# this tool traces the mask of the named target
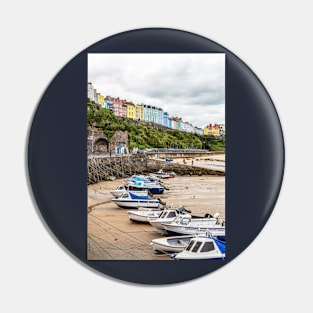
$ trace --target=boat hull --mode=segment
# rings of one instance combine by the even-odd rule
[[[153,219],[149,220],[149,222],[155,229],[164,233],[165,232],[166,234],[166,232],[162,224],[165,223],[170,223],[176,218],[174,217],[175,218],[163,219]]]
[[[145,223],[149,223],[148,219],[158,218],[159,216],[162,212],[162,210],[157,210],[145,211],[139,210],[135,210],[133,211],[128,211],[128,216],[130,220],[137,222]]]
[[[200,255],[202,256],[196,255],[192,255],[191,253],[187,254],[180,254],[184,252],[179,252],[174,258],[174,259],[179,260],[213,260],[224,260],[226,255],[213,257],[209,255],[208,256]]]
[[[130,200],[116,199],[112,199],[113,202],[118,206],[122,208],[137,208],[141,207],[152,208],[158,208],[160,203],[156,199],[156,201],[151,200],[145,201],[136,201]]]
[[[147,190],[152,194],[163,194],[164,192],[164,188],[154,187],[147,187],[149,186],[143,187],[133,186],[129,186],[129,190],[132,191],[142,191]]]
[[[121,197],[124,192],[125,194],[125,190],[110,190],[110,193],[116,198]],[[135,194],[139,196],[148,196],[148,191],[146,190],[133,190],[135,191],[131,191]]]
[[[182,252],[188,244],[189,243],[191,239],[195,237],[194,235],[188,235],[186,236],[178,236],[166,237],[154,239],[150,243],[155,251],[164,252]]]
[[[170,236],[184,235],[188,235],[200,233],[204,233],[209,232],[212,236],[216,237],[218,236],[221,238],[225,237],[225,227],[221,227],[217,226],[216,227],[208,226],[181,226],[175,225],[168,223],[162,223],[163,228],[165,229]]]

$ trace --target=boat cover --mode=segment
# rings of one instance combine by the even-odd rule
[[[226,252],[226,246],[225,242],[219,241],[221,240],[214,239],[214,240],[221,252],[221,253],[225,254]]]
[[[138,181],[151,182],[149,180],[142,177],[131,177],[130,180],[134,181]]]
[[[130,195],[132,199],[146,199],[150,200],[148,199],[152,200],[152,199],[146,196],[143,196],[137,195],[133,193],[129,192]]]

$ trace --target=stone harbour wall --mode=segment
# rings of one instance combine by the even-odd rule
[[[88,184],[96,183],[100,181],[111,180],[119,178],[126,178],[136,174],[143,174],[143,175],[159,171],[161,169],[165,172],[174,172],[178,175],[198,175],[225,176],[225,172],[223,170],[219,170],[184,164],[180,164],[172,162],[166,162],[161,160],[151,159],[141,155],[121,156],[115,155],[110,157],[104,157],[90,156],[88,159]]]

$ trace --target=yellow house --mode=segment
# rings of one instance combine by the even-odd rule
[[[224,134],[225,134],[225,125],[221,124],[210,124],[204,127],[204,135],[212,135],[216,137],[218,137]]]
[[[135,120],[133,119],[136,119],[136,111],[135,104],[134,104],[130,102],[128,102],[127,105],[127,118]]]
[[[135,119],[138,120],[143,121],[144,119],[144,106],[142,105],[135,105]]]
[[[104,106],[104,101],[105,97],[99,93],[98,96],[98,104],[100,104],[103,108]]]

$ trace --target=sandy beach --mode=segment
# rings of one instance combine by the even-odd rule
[[[225,154],[215,154],[211,156],[200,157],[181,159],[183,158],[178,158],[173,160],[174,163],[184,164],[191,165],[197,167],[208,168],[212,169],[225,171]]]
[[[172,260],[168,255],[155,252],[150,244],[151,239],[162,237],[150,224],[130,221],[126,209],[119,208],[116,204],[111,201],[112,196],[109,190],[114,189],[123,182],[123,179],[102,182],[88,186],[88,240],[87,255],[89,260]],[[163,182],[170,188],[160,195],[156,195],[166,202],[167,206],[172,206],[176,208],[183,205],[194,214],[203,216],[207,213],[214,214],[218,212],[221,218],[225,220],[225,176],[177,176],[170,179],[164,179]],[[193,160],[196,167],[196,162],[206,162]]]

